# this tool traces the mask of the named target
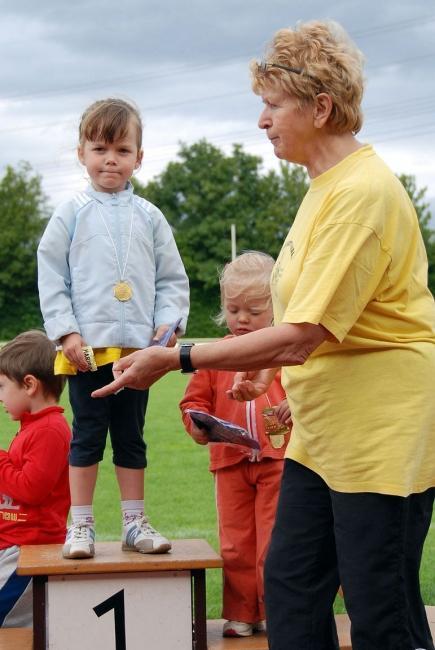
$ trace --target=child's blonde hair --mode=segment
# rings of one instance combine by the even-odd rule
[[[93,142],[100,140],[111,143],[126,136],[131,119],[135,123],[136,129],[136,142],[139,151],[142,145],[142,123],[139,111],[134,105],[124,100],[115,98],[107,98],[109,99],[99,100],[90,105],[84,112],[81,118],[79,129],[79,142],[82,146],[85,140]]]
[[[273,258],[269,255],[260,251],[248,251],[239,255],[232,261],[226,264],[219,274],[219,278],[221,297],[221,310],[215,319],[216,323],[220,325],[225,324],[224,304],[226,300],[230,300],[243,295],[246,299],[255,300],[259,300],[264,299],[266,304],[269,305],[271,301],[270,282],[271,273],[275,262]]]

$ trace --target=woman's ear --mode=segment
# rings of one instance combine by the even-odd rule
[[[314,101],[313,118],[314,128],[321,128],[325,125],[329,118],[331,114],[333,107],[333,103],[331,98],[329,94],[325,93],[319,93],[316,97]]]

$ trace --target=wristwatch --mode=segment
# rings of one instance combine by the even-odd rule
[[[188,373],[193,373],[197,371],[192,365],[190,356],[191,354],[191,349],[194,345],[194,343],[189,343],[180,345],[180,355],[179,360],[180,358],[181,373],[185,374]]]

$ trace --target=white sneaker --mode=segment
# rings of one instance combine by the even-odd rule
[[[138,517],[131,522],[123,526],[122,551],[136,551],[142,553],[167,553],[171,548],[171,544],[169,540],[164,537],[150,525],[146,517]]]
[[[223,628],[223,637],[245,637],[253,635],[253,624],[238,621],[229,620],[224,623]]]
[[[81,521],[76,524],[72,524],[68,529],[66,538],[62,553],[64,558],[69,559],[92,558],[95,554],[95,531],[93,526],[84,521]]]
[[[262,619],[264,620],[260,620],[253,624],[253,631],[256,632],[266,632],[267,628],[266,627],[266,620]]]

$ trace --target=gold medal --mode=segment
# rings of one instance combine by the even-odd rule
[[[262,413],[264,421],[265,432],[269,437],[272,447],[276,449],[281,448],[284,444],[286,434],[290,432],[290,429],[284,424],[280,423],[275,413],[274,409],[272,407],[263,409]]]
[[[119,281],[114,285],[113,289],[113,293],[116,299],[122,302],[131,300],[133,294],[132,289],[128,283],[124,281]]]

